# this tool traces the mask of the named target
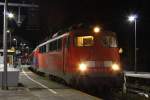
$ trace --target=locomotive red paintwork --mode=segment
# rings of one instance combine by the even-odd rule
[[[58,33],[52,38],[41,44],[37,46],[33,52],[32,58],[33,64],[33,66],[32,66],[35,70],[59,77],[65,80],[67,83],[72,84],[78,84],[79,80],[86,81],[87,83],[96,84],[100,84],[102,83],[107,84],[111,84],[108,82],[112,82],[111,85],[117,85],[117,84],[121,85],[122,83],[122,70],[121,66],[120,61],[119,51],[117,46],[116,35],[114,32],[102,31],[98,33],[95,33],[90,30],[87,30],[79,28],[80,29],[73,29],[69,31],[62,33],[60,33],[62,34],[57,36]]]

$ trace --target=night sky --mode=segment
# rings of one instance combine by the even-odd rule
[[[149,37],[150,29],[149,31],[150,22],[150,18],[149,9],[150,9],[148,0],[95,0],[34,0],[40,7],[32,17],[29,17],[25,19],[23,24],[21,28],[16,28],[16,34],[17,34],[27,40],[34,46],[39,43],[47,37],[51,36],[53,34],[58,31],[68,27],[74,24],[84,23],[93,24],[98,24],[102,26],[104,30],[109,30],[113,31],[117,33],[119,43],[119,47],[123,48],[124,52],[123,51],[122,58],[123,64],[126,69],[133,69],[134,62],[134,23],[129,23],[127,20],[127,16],[131,14],[136,14],[138,15],[137,24],[137,45],[138,51],[137,49],[138,70],[143,71],[150,71],[149,64],[150,66],[149,51],[150,51],[149,47]],[[25,30],[25,25],[32,23],[33,23],[39,26],[39,30]],[[26,10],[26,14],[30,15],[32,11]],[[130,67],[125,67],[127,66],[132,66]],[[14,1],[16,0],[11,0]]]
[[[148,4],[148,0],[119,0],[121,1],[115,0],[63,0],[49,0],[41,1],[39,0],[40,8],[40,17],[41,33],[43,37],[43,38],[50,35],[52,33],[56,31],[60,30],[73,24],[84,23],[99,24],[106,30],[110,30],[116,32],[118,37],[119,43],[119,47],[123,48],[124,52],[122,55],[122,60],[125,68],[128,69],[133,70],[134,62],[134,24],[127,21],[127,16],[131,14],[136,14],[138,15],[137,24],[137,59],[138,67],[137,65],[138,70],[143,71],[150,71],[149,64],[150,64],[150,60],[147,58],[150,56],[149,51],[150,51],[149,46],[149,34],[150,32],[148,28],[150,25],[150,17],[148,9],[150,8]]]

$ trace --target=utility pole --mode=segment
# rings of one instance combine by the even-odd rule
[[[4,18],[3,31],[3,55],[4,63],[3,61],[4,65],[4,71],[2,75],[2,89],[7,90],[8,89],[7,82],[7,23],[8,25],[7,21],[8,19],[7,18],[7,14],[6,16],[7,12],[7,0],[5,0],[4,9]]]

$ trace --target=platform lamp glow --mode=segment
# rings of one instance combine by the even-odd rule
[[[136,25],[137,15],[132,15],[128,16],[128,21],[133,22],[134,22],[135,26],[134,30],[135,34],[135,56],[134,69],[135,73],[137,73],[137,58],[136,45]]]
[[[15,41],[16,45],[16,50],[17,48],[17,39],[16,38],[12,39]]]
[[[8,30],[6,31],[9,36],[10,47],[11,49],[11,32],[12,31]]]
[[[7,17],[11,19],[14,18],[14,14],[11,12],[10,11],[7,15],[9,16]]]

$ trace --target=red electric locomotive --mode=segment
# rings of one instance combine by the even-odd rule
[[[77,28],[69,29],[71,30],[60,34],[59,36],[59,33],[54,34],[52,38],[41,44],[36,47],[32,54],[33,68],[34,69],[38,71],[46,73],[50,75],[56,76],[63,79],[64,80],[69,84],[80,84],[80,80],[81,81],[87,84],[98,85],[106,85],[114,87],[117,86],[122,86],[122,78],[123,80],[122,70],[120,62],[119,50],[117,46],[116,34],[114,32],[106,31],[99,30],[99,28],[95,28],[94,31],[92,30],[79,27],[75,27]]]

